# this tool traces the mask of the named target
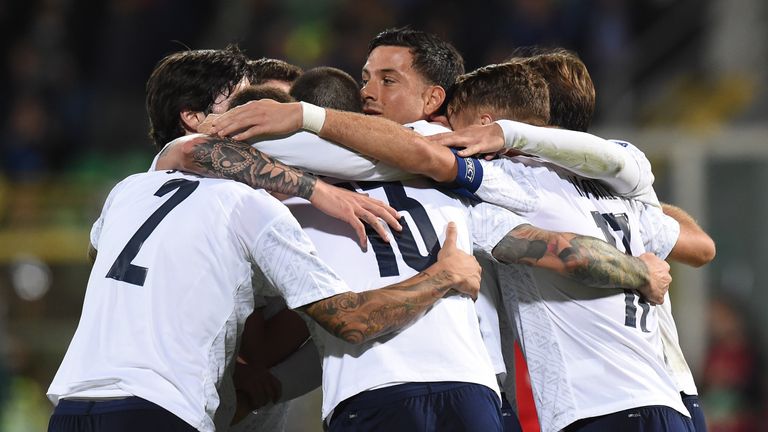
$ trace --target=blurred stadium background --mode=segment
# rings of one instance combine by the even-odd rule
[[[358,77],[369,39],[383,28],[407,24],[439,34],[454,43],[465,56],[468,70],[504,59],[517,45],[562,45],[578,52],[588,65],[598,88],[598,109],[593,130],[603,137],[628,139],[645,151],[653,162],[659,198],[687,209],[715,239],[719,250],[715,262],[700,270],[674,267],[672,293],[682,344],[694,370],[712,431],[768,430],[764,420],[768,408],[764,353],[768,345],[768,286],[768,231],[763,226],[768,217],[768,4],[763,0],[490,0],[468,3],[419,0],[5,0],[0,3],[1,55],[0,87],[0,432],[44,431],[51,407],[43,395],[76,327],[89,270],[86,255],[89,228],[110,188],[125,175],[146,169],[153,155],[144,108],[144,84],[154,64],[166,54],[185,48],[219,48],[235,40],[252,57],[278,57],[304,67],[332,64]],[[318,396],[316,391],[293,409],[291,431],[320,430]]]

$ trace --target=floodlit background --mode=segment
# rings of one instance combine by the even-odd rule
[[[0,432],[44,431],[52,407],[43,396],[76,327],[89,271],[86,256],[89,230],[109,189],[126,174],[146,170],[153,155],[144,108],[144,84],[154,64],[166,54],[185,48],[218,48],[237,40],[251,57],[276,57],[306,67],[331,64],[359,77],[369,39],[384,28],[407,24],[439,34],[454,43],[465,57],[468,70],[506,58],[516,45],[560,45],[577,51],[587,63],[599,92],[594,132],[604,137],[628,139],[645,151],[653,162],[659,198],[686,208],[715,239],[719,252],[714,262],[698,271],[674,266],[672,295],[682,343],[695,374],[712,431],[768,430],[764,420],[767,409],[764,353],[768,344],[768,286],[768,145],[768,4],[763,0],[493,0],[456,3],[419,0],[104,0],[7,0],[0,2],[0,27],[3,31],[0,76]],[[292,431],[320,431],[317,391],[296,405],[292,417]]]

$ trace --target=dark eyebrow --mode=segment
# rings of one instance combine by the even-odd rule
[[[376,73],[388,73],[401,74],[396,69],[392,68],[386,68],[377,70],[373,71]],[[362,70],[362,73],[372,75],[371,71],[364,67]]]

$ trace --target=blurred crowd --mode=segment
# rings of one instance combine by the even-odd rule
[[[626,58],[636,40],[653,26],[676,2],[648,2],[613,0],[490,0],[474,8],[462,2],[437,2],[425,0],[284,0],[222,0],[117,0],[98,2],[79,0],[32,0],[5,2],[0,7],[0,26],[6,31],[0,54],[4,60],[0,75],[0,112],[2,120],[0,150],[3,174],[14,180],[36,179],[49,173],[75,168],[88,169],[90,152],[149,151],[143,103],[143,87],[150,70],[163,55],[180,49],[221,47],[230,42],[238,42],[251,57],[280,57],[301,66],[334,65],[358,77],[368,40],[383,28],[406,24],[434,32],[452,41],[464,55],[469,69],[506,58],[516,45],[560,45],[577,51],[585,59],[599,87],[610,93],[617,65],[627,66]],[[653,64],[623,70],[621,83],[646,74]],[[688,19],[696,22],[702,7],[691,9]]]

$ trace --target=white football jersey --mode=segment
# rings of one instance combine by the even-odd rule
[[[379,183],[349,183],[345,185],[388,203],[400,212],[404,231],[393,234],[389,244],[383,242],[370,231],[368,251],[361,251],[351,227],[320,213],[305,201],[295,198],[285,202],[317,247],[320,255],[347,283],[354,292],[366,291],[402,281],[417,274],[435,262],[448,222],[455,222],[458,229],[458,247],[471,254],[473,243],[487,252],[509,231],[523,222],[510,212],[487,204],[480,204],[471,211],[458,199],[434,189],[430,182],[414,181],[405,185],[399,182]],[[323,358],[323,418],[327,417],[339,402],[366,390],[408,382],[459,381],[484,385],[498,392],[494,371],[483,343],[474,304],[467,296],[449,295],[439,301],[421,318],[403,330],[360,345],[352,345],[331,336],[319,328],[313,333]]]
[[[555,432],[580,419],[647,405],[666,405],[688,416],[675,385],[665,367],[659,328],[657,307],[649,306],[635,291],[591,288],[542,270],[510,265],[503,275],[503,297],[507,311],[515,312],[521,345],[525,353],[542,430]],[[520,157],[495,161],[491,165],[507,174],[508,190],[517,194],[504,193],[502,183],[495,184],[504,202],[509,203],[535,226],[548,230],[573,232],[606,240],[624,252],[636,255],[645,252],[638,217],[640,203],[617,198],[598,182],[582,178],[535,159]]]
[[[91,234],[91,243],[99,250],[88,284],[80,323],[62,363],[48,391],[49,398],[55,403],[62,398],[100,398],[138,396],[163,407],[201,431],[213,431],[221,395],[233,391],[230,379],[223,379],[230,369],[244,321],[253,308],[255,294],[252,285],[252,266],[256,266],[293,308],[347,291],[347,287],[318,257],[311,243],[284,205],[265,192],[232,181],[201,178],[174,171],[157,171],[129,176],[113,189]]]

